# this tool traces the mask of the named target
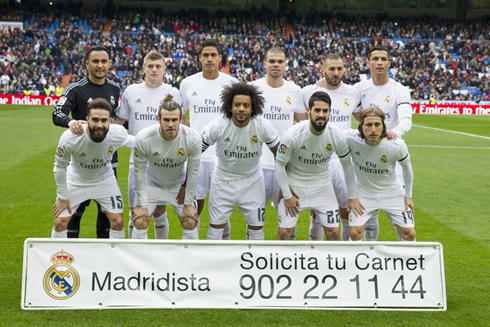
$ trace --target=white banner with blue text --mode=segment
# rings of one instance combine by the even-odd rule
[[[123,240],[74,239],[70,240],[39,239],[26,239],[24,247],[23,277],[21,309],[50,309],[191,308],[286,309],[426,310],[447,310],[442,244],[429,242],[410,243],[392,242],[311,242],[245,241]]]

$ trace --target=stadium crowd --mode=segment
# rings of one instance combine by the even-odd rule
[[[264,8],[258,10],[210,13],[201,9],[168,13],[153,9],[149,10],[120,7],[103,15],[86,10],[81,4],[68,8],[40,8],[35,12],[18,11],[13,15],[4,11],[0,13],[0,21],[24,21],[24,30],[6,30],[0,36],[0,84],[2,93],[19,94],[62,94],[61,83],[63,75],[71,74],[71,82],[85,77],[84,54],[92,45],[103,45],[110,50],[113,65],[108,77],[121,85],[122,91],[131,84],[143,81],[142,62],[144,55],[154,48],[166,56],[167,71],[164,82],[178,87],[182,79],[199,71],[195,47],[204,38],[217,38],[222,46],[223,66],[228,64],[230,74],[242,81],[251,81],[264,76],[263,61],[266,49],[276,45],[284,47],[289,67],[286,77],[302,87],[319,80],[322,60],[327,53],[336,52],[345,59],[348,71],[343,79],[346,84],[354,84],[369,74],[364,59],[370,45],[385,44],[392,50],[391,76],[411,89],[412,100],[455,100],[490,101],[490,85],[488,77],[490,73],[490,29],[489,18],[465,23],[431,17],[400,19],[381,17],[367,18],[328,13],[295,14],[287,17]],[[292,32],[286,33],[288,24],[292,27]]]

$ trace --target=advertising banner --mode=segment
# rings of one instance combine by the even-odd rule
[[[41,309],[178,308],[292,309],[446,310],[446,295],[442,245],[438,243],[364,242],[321,242],[299,241],[295,242],[259,241],[214,241],[148,240],[144,241],[80,239],[75,240],[27,239],[25,242],[21,307],[26,310]]]

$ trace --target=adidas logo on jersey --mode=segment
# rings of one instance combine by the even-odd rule
[[[153,156],[157,156],[161,155],[157,152],[153,153]]]
[[[358,151],[356,151],[355,154],[359,156],[361,156],[360,152]]]
[[[302,150],[307,150],[306,146],[304,145],[299,149]]]
[[[194,91],[191,96],[198,96],[197,92]]]
[[[82,153],[81,152],[80,157],[86,157],[88,156],[84,153]]]
[[[231,141],[228,137],[223,141],[226,142],[231,142]]]
[[[139,98],[134,102],[137,103],[142,103],[141,99]]]

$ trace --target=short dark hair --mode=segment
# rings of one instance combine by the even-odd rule
[[[224,116],[231,119],[232,115],[232,109],[234,97],[238,95],[250,96],[251,100],[252,110],[251,117],[254,117],[263,113],[263,108],[265,100],[262,96],[262,92],[256,86],[252,85],[242,82],[238,82],[227,86],[225,86],[221,96],[222,102],[222,106],[221,111]]]
[[[178,109],[180,114],[179,117],[179,121],[182,115],[182,110],[180,104],[173,100],[173,96],[169,94],[167,94],[164,99],[160,102],[158,113],[158,117],[162,118],[162,113],[161,115],[162,110],[172,111]]]
[[[267,61],[269,54],[269,53],[274,54],[282,54],[286,59],[286,55],[283,49],[279,47],[272,47],[266,52],[265,57],[265,61]]]
[[[377,45],[372,47],[371,47],[368,52],[368,61],[371,57],[372,52],[377,51],[383,51],[387,53],[388,59],[392,58],[389,50],[387,47],[381,45]]]
[[[109,111],[111,117],[112,116],[113,110],[113,109],[111,105],[106,99],[102,98],[96,98],[90,102],[87,106],[87,116],[89,116],[92,109],[100,109],[104,110]]]
[[[201,44],[198,53],[198,55],[201,55],[202,50],[206,47],[215,47],[217,50],[218,54],[220,54],[220,46],[217,40],[213,39],[205,39]]]
[[[359,117],[359,123],[358,127],[359,135],[363,140],[365,137],[362,127],[363,127],[365,118],[370,117],[377,117],[381,118],[383,125],[383,130],[380,138],[385,138],[387,135],[386,131],[385,116],[384,112],[378,107],[370,107],[361,111]]]
[[[336,53],[330,53],[326,55],[325,58],[323,62],[323,66],[325,66],[328,60],[342,60],[342,58]]]
[[[330,106],[331,106],[331,99],[327,92],[321,91],[317,91],[311,95],[309,99],[308,106],[311,109],[313,106],[315,101],[325,102],[326,103]]]
[[[98,46],[92,46],[86,53],[86,60],[89,60],[90,54],[95,51],[105,51],[109,56],[109,53],[106,47],[97,45]]]

